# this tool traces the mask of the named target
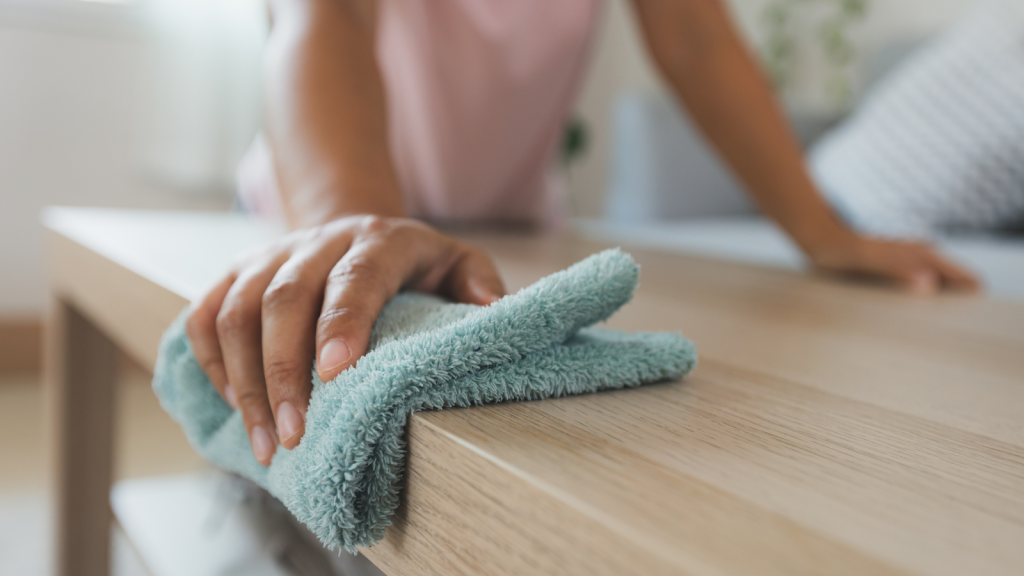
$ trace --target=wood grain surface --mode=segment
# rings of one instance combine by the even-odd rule
[[[414,414],[410,421],[408,466],[402,507],[384,542],[363,552],[390,574],[1024,574],[1024,306],[973,296],[911,297],[881,287],[677,254],[630,249],[643,268],[637,297],[609,322],[616,329],[681,331],[696,342],[702,359],[694,374],[681,381],[578,397]],[[135,358],[152,367],[157,337],[175,313],[223,268],[240,246],[274,235],[259,224],[227,217],[68,210],[51,220],[51,261],[75,273],[54,273],[54,290]],[[571,237],[459,232],[492,253],[511,290],[524,286],[607,246]]]
[[[696,372],[684,381],[574,398],[417,414],[412,423],[407,502],[388,539],[366,553],[383,567],[419,574],[439,548],[452,551],[433,574],[608,573],[753,574],[1015,574],[1024,572],[1024,307],[961,294],[919,299],[879,287],[684,256],[631,250],[642,266],[641,285],[633,302],[610,321],[612,327],[634,330],[681,330],[696,341],[702,357]],[[490,250],[512,289],[606,247],[578,239],[495,238],[487,235],[470,238]],[[499,570],[481,559],[506,557]],[[487,485],[496,476],[513,485]],[[472,479],[455,489],[451,482]]]

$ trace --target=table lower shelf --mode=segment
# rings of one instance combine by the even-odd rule
[[[152,576],[224,576],[244,574],[248,576],[382,576],[381,572],[363,557],[333,554],[321,547],[314,536],[297,525],[280,503],[252,484],[238,477],[216,470],[203,472],[120,481],[111,491],[111,503],[116,519]]]

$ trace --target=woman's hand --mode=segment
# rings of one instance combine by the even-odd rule
[[[304,432],[305,416],[312,388],[309,371],[315,356],[319,378],[327,383],[366,352],[372,326],[384,305],[402,288],[442,294],[460,302],[487,305],[504,295],[503,283],[486,254],[413,219],[353,216],[294,232],[246,256],[193,306],[186,326],[196,357],[213,384],[228,403],[241,411],[256,460],[268,466],[279,442],[288,449],[296,447]]]
[[[941,256],[928,244],[917,242],[889,241],[872,239],[851,234],[841,240],[805,249],[813,264],[823,270],[879,278],[895,283],[904,289],[919,294],[933,294],[944,289],[974,291],[979,288],[979,282],[972,274]]]

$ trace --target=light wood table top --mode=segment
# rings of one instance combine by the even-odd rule
[[[702,359],[687,379],[627,390],[553,400],[418,413],[410,421],[408,466],[401,510],[385,541],[364,552],[388,574],[1024,574],[1024,306],[972,296],[914,297],[790,272],[674,254],[630,250],[643,267],[636,299],[611,320],[610,327],[631,330],[680,330],[696,342]],[[185,304],[216,278],[240,249],[273,237],[278,231],[241,216],[64,209],[46,214],[53,294],[145,366],[153,366],[159,335]],[[492,253],[511,290],[524,286],[607,246],[574,238],[476,234],[466,236]]]

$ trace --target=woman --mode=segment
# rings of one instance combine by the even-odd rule
[[[296,231],[248,257],[199,301],[189,317],[188,330],[198,360],[227,402],[241,410],[256,459],[268,465],[278,443],[290,449],[301,440],[311,387],[308,367],[315,356],[321,380],[329,380],[364,354],[372,325],[380,309],[402,287],[444,294],[456,300],[485,306],[504,294],[503,284],[486,254],[432,228],[425,220],[552,220],[561,216],[550,173],[553,154],[580,79],[598,14],[598,0],[366,0],[270,0],[273,28],[267,51],[266,124],[269,152],[248,161],[265,169],[260,206],[278,206]],[[765,212],[781,225],[819,268],[881,276],[916,291],[975,286],[971,276],[922,245],[860,238],[833,215],[806,174],[799,151],[765,81],[729,21],[725,7],[713,0],[634,0],[636,13],[653,60],[692,116]]]

